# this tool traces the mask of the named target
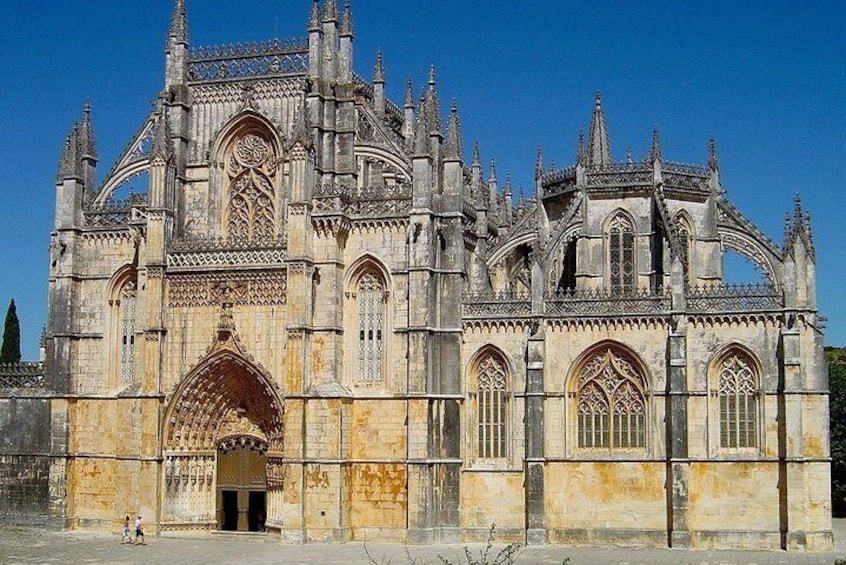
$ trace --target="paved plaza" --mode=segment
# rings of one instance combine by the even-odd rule
[[[276,543],[270,536],[252,535],[242,537],[210,534],[185,537],[149,537],[146,546],[120,545],[118,534],[111,535],[77,532],[51,532],[19,527],[0,527],[0,564],[154,564],[191,565],[236,564],[366,564],[370,563],[400,565],[407,563],[441,565],[438,555],[457,565],[466,563],[461,545],[407,546],[392,544],[368,544],[367,549],[359,542],[340,545],[315,545],[293,546]],[[846,557],[846,520],[834,520],[836,551],[831,553],[806,553],[731,551],[690,551],[662,549],[548,546],[524,548],[516,561],[520,564],[560,564],[568,558],[570,565],[833,565],[837,558]],[[468,546],[475,557],[485,546],[473,544]]]

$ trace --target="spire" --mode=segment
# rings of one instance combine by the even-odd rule
[[[320,31],[320,17],[319,0],[313,0],[309,20],[309,31]]]
[[[323,21],[337,21],[337,4],[336,0],[326,0],[324,6]]]
[[[385,78],[383,56],[380,48],[377,52],[377,56],[376,61],[373,79],[373,84],[385,84]]]
[[[185,0],[176,0],[174,6],[172,14],[169,32],[169,37],[175,41],[175,43],[187,43],[187,35],[186,12]]]
[[[340,35],[342,37],[351,37],[355,34],[353,32],[353,27],[351,7],[350,0],[346,0],[343,11],[341,20]]]
[[[407,109],[412,109],[415,107],[414,100],[413,89],[413,85],[412,78],[409,76],[407,80],[406,88],[405,101],[404,107]]]
[[[650,155],[650,162],[658,161],[662,160],[662,154],[661,150],[660,141],[659,131],[657,126],[653,129],[652,144]]]
[[[715,172],[719,171],[718,155],[717,154],[716,143],[714,137],[712,136],[709,141],[708,164],[710,170]]]
[[[80,129],[80,149],[82,158],[88,158],[97,161],[97,152],[91,116],[91,106],[90,101],[86,101],[83,110],[83,117]]]
[[[495,159],[492,158],[491,161],[490,165],[489,182],[491,182],[496,183],[497,181],[496,164]]]
[[[446,138],[444,155],[446,159],[461,160],[463,153],[463,144],[460,121],[456,102],[454,99],[451,105]]]
[[[545,171],[544,160],[543,147],[539,143],[538,147],[535,174],[535,180],[541,179]]]
[[[597,91],[595,99],[595,106],[590,127],[587,156],[587,165],[606,165],[612,163],[612,158],[610,145],[604,112],[601,105],[601,93]]]
[[[481,165],[479,147],[478,141],[475,141],[474,144],[472,160],[472,166],[481,169]]]

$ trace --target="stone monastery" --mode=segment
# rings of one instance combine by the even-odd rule
[[[442,111],[434,73],[417,98],[410,82],[402,105],[387,100],[382,56],[377,56],[372,81],[354,73],[352,10],[332,0],[301,2],[307,38],[213,47],[188,45],[185,0],[176,0],[167,40],[165,82],[157,104],[109,172],[96,181],[97,153],[89,106],[67,136],[57,177],[44,363],[5,367],[0,382],[0,497],[5,515],[35,516],[63,528],[117,530],[125,514],[142,515],[150,533],[223,530],[264,532],[288,543],[382,540],[418,543],[483,541],[495,523],[498,542],[646,544],[677,547],[832,548],[827,384],[815,290],[815,255],[809,218],[798,201],[777,246],[726,199],[713,141],[704,167],[666,160],[656,132],[646,159],[614,161],[600,96],[572,167],[547,167],[539,151],[532,198],[513,199],[511,183],[481,164],[477,145],[466,162],[458,108]],[[722,259],[727,251],[745,256],[761,271],[763,285],[725,286]]]

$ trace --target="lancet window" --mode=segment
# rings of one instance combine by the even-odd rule
[[[229,236],[250,241],[272,238],[276,233],[276,193],[274,180],[277,170],[277,156],[271,141],[261,134],[254,131],[243,135],[234,142],[230,150],[227,161],[227,172],[229,179],[229,186],[226,213],[226,224]]]
[[[645,448],[646,432],[646,421],[645,380],[632,361],[610,348],[606,348],[592,355],[579,371],[577,383],[578,444],[580,448]]]
[[[757,432],[757,380],[753,362],[745,354],[733,352],[723,358],[718,367],[719,373],[720,446],[724,448],[752,448],[757,446],[756,436]]]
[[[135,346],[137,290],[134,281],[128,281],[121,289],[119,299],[119,375],[121,383],[130,384],[135,381]]]
[[[624,294],[632,292],[635,287],[634,234],[634,229],[630,220],[624,214],[618,214],[611,220],[608,230],[608,253],[610,284],[611,291],[615,294]]]
[[[480,458],[506,458],[507,432],[507,371],[505,363],[499,356],[493,353],[488,353],[479,361],[477,370],[478,432],[478,453]]]
[[[358,377],[360,382],[367,383],[379,382],[383,379],[384,338],[386,294],[385,286],[381,277],[372,272],[367,272],[358,279],[357,289],[358,313]]]

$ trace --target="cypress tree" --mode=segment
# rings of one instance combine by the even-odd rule
[[[13,298],[8,308],[5,320],[2,349],[0,347],[0,363],[16,363],[21,360],[20,337],[20,326],[16,311],[16,306]]]

